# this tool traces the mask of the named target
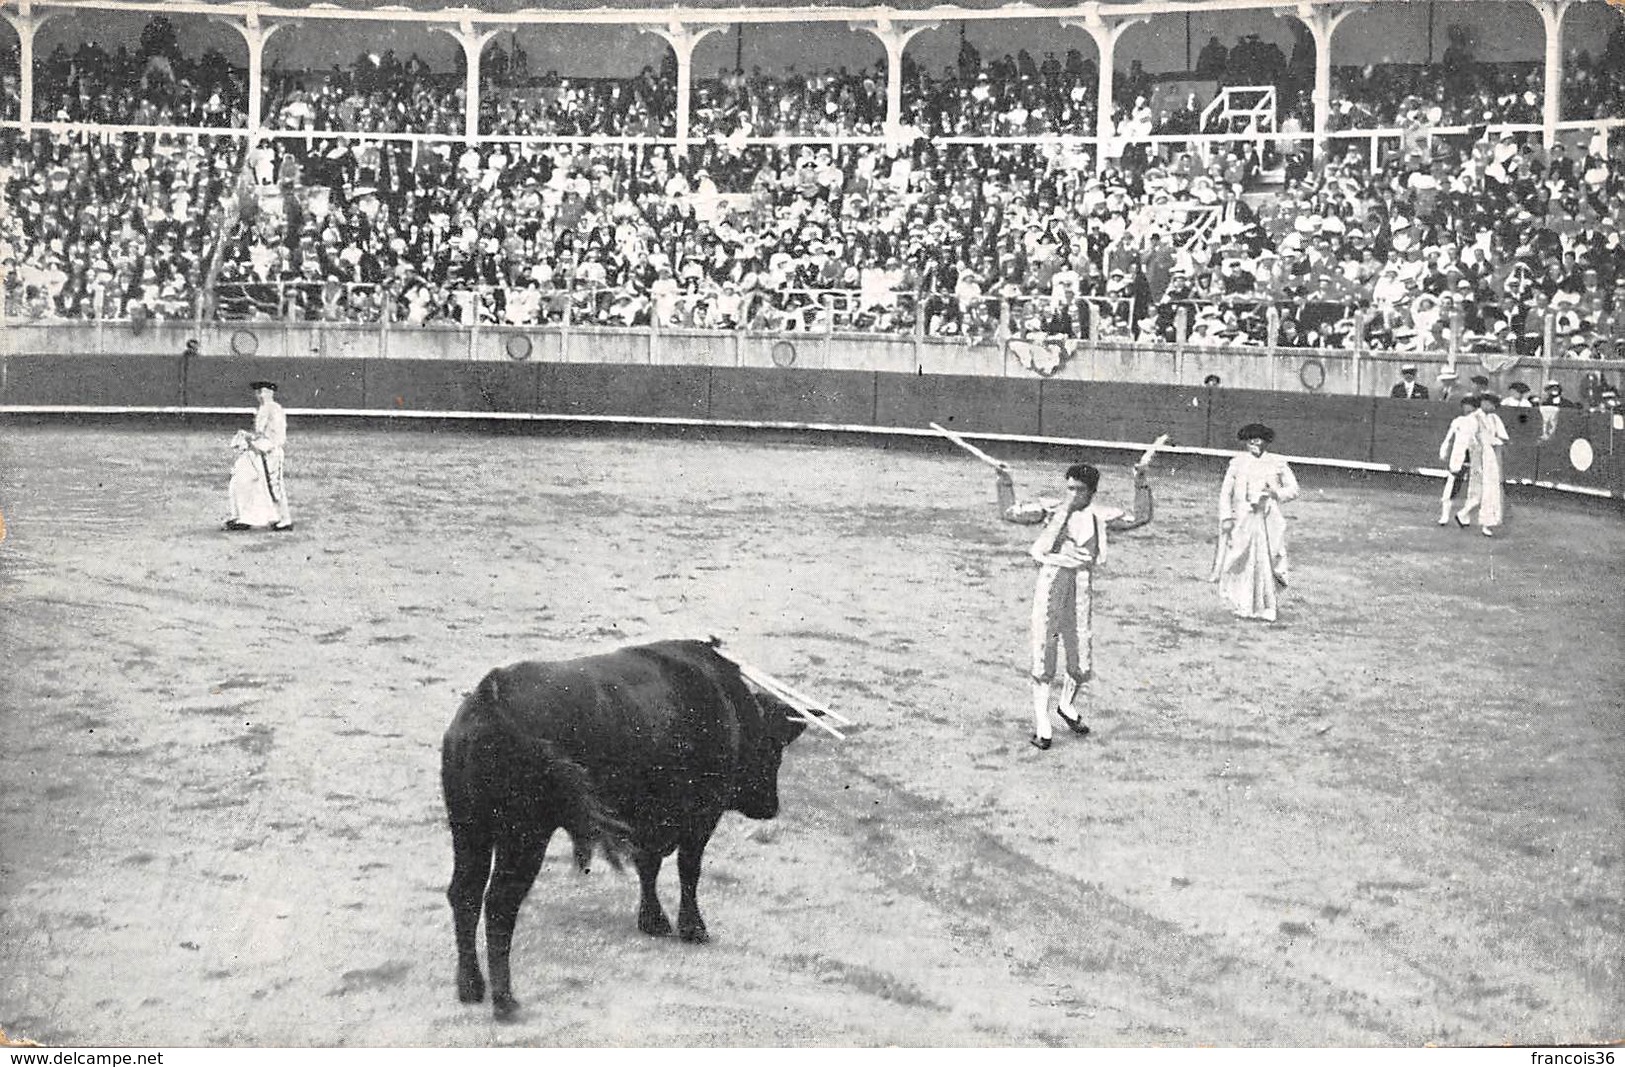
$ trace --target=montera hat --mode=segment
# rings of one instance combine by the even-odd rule
[[[1259,423],[1252,423],[1242,426],[1238,432],[1238,439],[1244,441],[1256,438],[1261,439],[1266,443],[1272,443],[1275,437],[1275,432],[1269,426]]]
[[[253,391],[257,391],[263,388],[275,391],[278,389],[277,383],[269,380],[256,380],[249,383],[249,388]]]

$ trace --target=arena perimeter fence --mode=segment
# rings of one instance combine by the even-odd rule
[[[1172,434],[1174,454],[1208,458],[1234,453],[1237,426],[1259,420],[1275,427],[1282,453],[1308,465],[1440,477],[1438,447],[1464,389],[1440,397],[1435,376],[1446,355],[1078,343],[1048,376],[1026,366],[1015,342],[977,344],[926,338],[826,335],[789,339],[746,332],[347,326],[343,324],[152,323],[136,334],[125,322],[12,326],[0,331],[0,414],[224,415],[250,412],[249,381],[277,379],[283,403],[294,416],[483,420],[522,423],[592,423],[929,437],[933,421],[985,442],[1078,448],[1101,453],[1136,452],[1160,433]],[[1625,414],[1577,407],[1501,409],[1511,437],[1503,455],[1507,481],[1625,501]],[[1577,394],[1584,375],[1601,371],[1617,381],[1625,364],[1598,361],[1506,362],[1484,367],[1465,355],[1454,366],[1461,384],[1482,370],[1496,384],[1557,378]],[[1431,400],[1391,399],[1388,390],[1406,361],[1418,363],[1435,391]],[[182,352],[196,338],[198,353]]]
[[[709,329],[654,325],[618,326],[578,324],[567,314],[547,323],[518,326],[437,320],[425,323],[301,321],[296,319],[209,320],[13,320],[0,329],[0,356],[177,356],[195,339],[200,357],[497,363],[596,363],[653,367],[694,365],[971,376],[1028,381],[1053,380],[1201,386],[1212,375],[1226,388],[1327,396],[1387,397],[1403,365],[1415,364],[1419,381],[1438,394],[1441,372],[1454,372],[1453,397],[1470,388],[1470,378],[1483,373],[1502,396],[1519,380],[1538,394],[1546,381],[1559,380],[1567,397],[1580,401],[1599,377],[1617,385],[1625,372],[1625,359],[1546,359],[1513,351],[1487,352],[1283,347],[1278,345],[1140,341],[1107,333],[1095,339],[1021,332],[990,311],[979,330],[950,336],[930,335],[918,329],[886,333],[845,328],[839,311],[809,329]],[[991,306],[1002,298],[981,298]],[[808,292],[809,305],[821,295]]]
[[[1422,352],[1432,343],[1453,363],[1464,346],[1495,360],[1549,352],[1560,359],[1583,347],[1584,359],[1616,359],[1625,348],[1624,323],[1612,322],[1604,333],[1575,334],[1570,326],[1560,330],[1558,310],[1541,318],[1538,331],[1521,338],[1506,330],[1496,336],[1476,337],[1466,330],[1464,312],[1447,312],[1429,326],[1412,316],[1415,298],[1388,308],[1364,306],[1361,301],[1311,298],[1275,299],[1259,293],[1141,301],[1125,296],[976,295],[923,291],[785,288],[739,292],[733,284],[691,283],[665,297],[582,283],[565,289],[415,284],[411,286],[255,280],[217,283],[197,308],[203,318],[246,323],[280,322],[538,327],[642,326],[656,332],[687,329],[724,330],[786,335],[858,334],[958,339],[964,343],[1019,341],[1074,348],[1074,342],[1175,343],[1181,347],[1340,348],[1337,338],[1346,337],[1354,350],[1401,350],[1398,346],[1367,344],[1367,326],[1378,325],[1407,340],[1403,351]],[[1298,346],[1283,340],[1288,322],[1303,336],[1312,336],[1323,326],[1334,330],[1330,343]],[[1042,358],[1034,369],[1047,374],[1054,368]],[[1435,331],[1423,340],[1412,326]]]

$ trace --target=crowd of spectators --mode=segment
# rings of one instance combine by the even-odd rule
[[[876,147],[705,149],[680,160],[663,147],[495,146],[475,148],[372,146],[358,155],[343,144],[273,145],[256,164],[285,190],[240,223],[227,248],[221,291],[234,294],[233,314],[462,323],[583,323],[793,331],[858,330],[976,338],[1080,336],[1218,344],[1531,352],[1543,343],[1548,318],[1564,355],[1609,353],[1625,317],[1625,249],[1621,249],[1621,160],[1486,139],[1435,144],[1431,155],[1394,154],[1375,175],[1359,152],[1312,171],[1300,166],[1281,192],[1248,197],[1249,165],[1242,157],[1132,159],[1096,178],[1087,158],[1061,146],[916,145],[905,152]]]
[[[173,26],[160,15],[147,23],[134,50],[122,46],[111,52],[95,43],[81,43],[71,49],[60,43],[34,65],[34,109],[36,118],[57,122],[221,128],[243,127],[246,123],[247,76],[218,51],[210,49],[194,60],[183,55]],[[6,76],[5,93],[11,113],[20,115],[20,89],[14,73]],[[16,71],[14,59],[8,70]]]
[[[1074,48],[1063,66],[1053,53],[1047,53],[1040,68],[1023,49],[1014,61],[1008,57],[973,72],[962,68],[946,68],[936,78],[921,70],[905,80],[903,122],[931,138],[966,136],[1035,136],[1094,131],[1096,118],[1096,75],[1093,61],[1083,61]]]
[[[1509,140],[1437,145],[1433,156],[1394,155],[1376,175],[1358,152],[1314,172],[1299,168],[1280,194],[1247,198],[1248,167],[1242,158],[1132,160],[1095,178],[1087,158],[1057,146],[948,146],[708,149],[681,160],[664,147],[435,146],[314,140],[269,142],[248,163],[260,194],[204,220],[197,212],[235,189],[239,141],[126,135],[112,141],[42,135],[11,141],[5,164],[4,248],[13,313],[75,317],[190,316],[209,252],[208,232],[234,217],[215,290],[224,316],[517,323],[558,322],[792,330],[855,329],[989,338],[1047,336],[1349,347],[1436,349],[1530,350],[1541,343],[1548,317],[1565,353],[1601,354],[1618,335],[1625,299],[1619,157],[1549,155]]]
[[[322,73],[267,71],[264,123],[271,129],[381,133],[411,132],[446,135],[462,134],[466,123],[466,98],[462,80],[455,75],[436,75],[416,53],[401,61],[391,50],[379,55],[361,55],[349,69],[334,68]]]
[[[1540,124],[1542,117],[1543,79],[1540,64],[1446,64],[1440,65],[1389,65],[1361,68],[1339,68],[1335,73],[1330,123],[1333,130],[1500,124]]]
[[[1549,320],[1564,354],[1603,355],[1620,336],[1625,303],[1620,154],[1572,159],[1505,139],[1437,144],[1430,156],[1395,154],[1373,175],[1362,152],[1295,174],[1278,194],[1249,198],[1245,159],[1132,159],[1095,177],[1088,158],[1062,146],[752,147],[739,154],[715,145],[681,160],[663,146],[462,146],[316,141],[268,141],[247,163],[259,193],[204,217],[197,208],[235,200],[238,140],[127,135],[112,140],[42,135],[11,139],[5,158],[3,238],[12,314],[70,317],[191,316],[207,264],[210,234],[231,223],[215,288],[222,316],[515,324],[558,322],[789,330],[855,329],[972,337],[1093,337],[1219,344],[1523,351],[1539,348]]]
[[[459,134],[464,120],[461,79],[435,78],[418,57],[370,56],[321,76],[269,74],[268,125],[311,133],[248,147],[240,137],[7,135],[0,151],[0,233],[7,315],[27,317],[187,317],[210,307],[219,317],[526,324],[561,322],[631,326],[904,332],[972,339],[1085,337],[1241,345],[1532,352],[1552,333],[1560,354],[1611,355],[1625,323],[1625,154],[1600,136],[1576,152],[1485,132],[1473,109],[1504,90],[1506,70],[1459,61],[1422,74],[1391,66],[1368,73],[1345,102],[1370,93],[1413,129],[1374,166],[1366,147],[1311,165],[1303,144],[1283,144],[1285,184],[1259,193],[1259,159],[1247,147],[1208,154],[1136,143],[1097,176],[1089,148],[1065,144],[949,144],[955,135],[1092,128],[1095,67],[1077,51],[982,60],[969,48],[937,77],[906,64],[904,120],[925,135],[906,145],[749,145],[749,136],[873,134],[884,119],[883,71],[774,77],[725,71],[696,83],[695,125],[708,139],[685,156],[658,144],[394,142],[322,137],[327,130]],[[672,69],[645,69],[637,78],[583,82],[530,74],[521,52],[495,49],[481,98],[489,129],[542,134],[650,136],[671,129]],[[41,65],[76,117],[118,122],[116,107],[178,107],[179,95],[116,101],[105,86],[138,76],[195,95],[211,84],[157,35],[133,55],[61,51]],[[1234,85],[1274,75],[1294,83],[1304,59],[1248,39],[1202,57],[1209,75]],[[1121,79],[1115,117],[1121,133],[1192,132],[1197,101],[1151,112],[1149,79],[1137,69]],[[1606,108],[1620,74],[1591,62],[1572,67],[1586,99]],[[1429,126],[1467,124],[1466,136],[1431,136]]]
[[[157,15],[145,28],[136,47],[109,51],[96,44],[57,45],[35,63],[35,118],[48,121],[237,128],[246,123],[246,72],[216,50],[188,59],[168,19]],[[956,63],[934,74],[904,56],[902,122],[925,137],[1026,136],[1095,130],[1096,60],[1076,49],[984,59],[971,43],[963,41]],[[1452,40],[1439,63],[1334,67],[1332,129],[1345,130],[1540,122],[1543,88],[1540,63],[1481,63],[1460,27],[1452,27]],[[402,59],[388,51],[360,56],[347,68],[313,71],[267,70],[263,112],[268,128],[288,130],[462,134],[465,124],[464,80],[460,72],[433,72],[416,53]],[[482,60],[481,132],[489,135],[670,137],[675,133],[676,65],[672,57],[629,78],[569,78],[532,72],[521,47],[489,45]],[[694,134],[721,138],[878,136],[885,120],[886,71],[879,66],[776,74],[727,69],[693,81],[691,103]],[[1303,30],[1288,54],[1250,34],[1226,46],[1213,36],[1196,57],[1194,74],[1222,86],[1267,85],[1277,88],[1279,122],[1307,130],[1312,116],[1313,42]],[[1615,25],[1602,49],[1572,49],[1565,62],[1563,115],[1574,119],[1625,118],[1625,30]],[[1151,108],[1155,80],[1134,63],[1116,78],[1113,122],[1122,134],[1196,132],[1196,108]],[[21,108],[14,44],[0,52],[0,114],[16,116]]]
[[[634,78],[574,79],[559,77],[555,72],[516,83],[496,79],[482,87],[480,127],[484,133],[514,136],[563,136],[674,137],[676,130],[674,75],[646,67]]]
[[[1563,115],[1565,119],[1583,120],[1625,118],[1625,25],[1616,22],[1601,53],[1595,56],[1583,50],[1570,54],[1565,65]]]
[[[1149,298],[1163,307],[1155,332],[1169,337],[1169,292],[1210,298],[1225,291],[1238,296],[1235,318],[1202,310],[1193,335],[1238,344],[1274,340],[1277,344],[1346,347],[1356,344],[1402,350],[1538,351],[1550,318],[1559,355],[1599,356],[1625,332],[1625,248],[1621,248],[1621,154],[1606,159],[1599,142],[1582,160],[1569,159],[1560,145],[1549,154],[1510,139],[1437,142],[1430,153],[1394,153],[1375,175],[1359,151],[1291,181],[1281,193],[1260,201],[1256,213],[1238,211],[1234,240],[1193,271],[1167,252],[1169,289],[1151,278]],[[1265,308],[1247,316],[1246,303],[1261,295]]]
[[[101,318],[110,319],[187,318],[195,313],[214,240],[234,209],[243,141],[234,137],[128,133],[114,136],[36,134],[28,139],[9,132],[0,137],[0,277],[7,318]]]
[[[743,71],[723,69],[714,79],[696,80],[693,89],[693,130],[697,136],[715,136],[734,141],[747,137],[805,137],[880,136],[886,115],[886,74],[884,69],[862,69],[852,72],[843,67],[800,74],[792,70],[781,76],[769,76],[754,68],[748,76]]]

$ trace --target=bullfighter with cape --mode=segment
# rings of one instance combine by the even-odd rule
[[[1288,586],[1288,557],[1285,519],[1279,504],[1297,498],[1300,489],[1291,470],[1283,458],[1265,451],[1276,435],[1269,427],[1255,423],[1242,427],[1238,434],[1248,450],[1230,460],[1219,495],[1218,514],[1221,531],[1221,555],[1217,565],[1219,593],[1237,617],[1274,622],[1277,617],[1277,594]]]

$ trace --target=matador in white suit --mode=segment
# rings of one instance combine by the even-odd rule
[[[1453,501],[1471,477],[1470,451],[1478,432],[1479,422],[1477,418],[1478,398],[1468,393],[1459,400],[1461,413],[1453,419],[1440,446],[1439,458],[1446,463],[1447,477],[1441,493],[1439,525],[1444,526],[1449,524]]]
[[[1089,732],[1075,701],[1082,685],[1092,679],[1092,609],[1094,569],[1104,561],[1108,532],[1125,532],[1152,522],[1153,501],[1145,467],[1135,466],[1135,498],[1133,514],[1094,502],[1100,474],[1094,466],[1076,463],[1065,471],[1067,494],[1065,500],[1017,503],[1009,467],[1001,466],[996,477],[1001,516],[1010,523],[1045,525],[1028,553],[1039,565],[1031,621],[1034,732],[1030,742],[1040,750],[1052,747],[1051,708],[1080,736]],[[1052,696],[1059,652],[1064,653],[1066,678],[1058,705]]]
[[[1269,427],[1255,423],[1242,427],[1238,434],[1248,450],[1230,460],[1219,495],[1218,510],[1221,532],[1221,552],[1216,570],[1220,594],[1237,617],[1274,622],[1277,617],[1278,592],[1288,586],[1288,561],[1286,527],[1280,503],[1297,498],[1300,489],[1285,459],[1265,451],[1276,435]]]
[[[1469,447],[1470,460],[1473,470],[1469,481],[1466,501],[1456,515],[1458,526],[1467,527],[1475,510],[1484,536],[1493,536],[1493,530],[1504,521],[1504,502],[1502,448],[1509,440],[1508,432],[1498,413],[1500,399],[1496,394],[1485,392],[1478,397],[1479,409],[1473,416],[1473,433]]]
[[[286,439],[286,414],[275,398],[277,384],[269,381],[254,381],[251,386],[259,401],[252,433],[239,433],[233,446],[241,445],[238,469],[234,469],[231,492],[233,515],[226,525],[229,530],[251,529],[262,525],[257,519],[264,507],[263,495],[268,494],[276,517],[269,527],[272,531],[286,531],[293,529],[284,478],[284,451]]]

